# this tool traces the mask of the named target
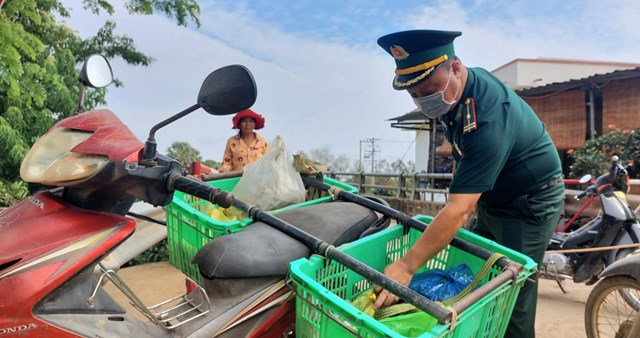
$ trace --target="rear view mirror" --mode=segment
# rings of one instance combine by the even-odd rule
[[[588,174],[584,175],[584,176],[580,178],[579,183],[584,184],[592,180],[592,176],[591,174]]]
[[[214,71],[205,79],[201,87],[197,100],[198,105],[212,115],[226,115],[233,114],[251,107],[255,103],[257,95],[257,88],[253,77],[251,73],[246,67],[239,65],[230,65]]]
[[[83,85],[95,88],[102,88],[107,86],[113,82],[113,75],[111,67],[108,61],[102,55],[94,54],[89,57],[84,64],[79,75],[79,79]]]
[[[169,118],[155,125],[150,132],[143,151],[141,163],[151,164],[156,156],[156,149],[155,134],[157,130],[191,113],[199,108],[202,108],[209,113],[213,115],[224,115],[233,114],[249,108],[255,103],[257,94],[257,88],[253,77],[251,73],[246,67],[239,65],[229,65],[214,71],[207,76],[202,85],[199,92],[196,104]]]
[[[84,112],[84,103],[86,87],[98,88],[102,88],[107,86],[113,82],[113,73],[110,64],[104,56],[98,54],[94,54],[89,56],[83,65],[78,78],[80,83],[79,90],[79,99],[78,106],[76,110],[78,114]]]

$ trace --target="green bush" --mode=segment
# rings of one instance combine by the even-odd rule
[[[168,243],[167,239],[164,239],[138,256],[129,261],[125,266],[131,266],[154,262],[165,261],[169,261]]]
[[[4,182],[0,179],[0,207],[8,207],[22,200],[28,196],[29,192],[27,184],[21,181],[8,182]]]
[[[640,154],[640,128],[633,131],[615,129],[608,133],[587,141],[584,146],[574,151],[570,156],[573,161],[570,167],[570,172],[569,177],[578,178],[584,175],[589,174],[599,176],[607,170],[610,163],[611,157],[615,155],[619,156],[621,163],[626,163],[630,161],[634,161]],[[635,168],[630,173],[633,179],[637,176]],[[636,137],[631,137],[631,142],[627,145],[632,131]]]

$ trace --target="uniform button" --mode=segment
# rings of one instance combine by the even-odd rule
[[[449,125],[452,126],[453,125],[453,121],[449,121]]]

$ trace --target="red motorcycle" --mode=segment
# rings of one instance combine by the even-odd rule
[[[250,107],[256,100],[256,86],[251,74],[244,66],[232,65],[213,71],[202,84],[196,104],[152,127],[147,143],[142,142],[109,110],[98,110],[82,113],[59,122],[34,144],[22,163],[21,176],[26,181],[53,187],[47,191],[41,191],[0,213],[0,336],[72,337],[76,336],[153,337],[213,336],[226,337],[281,337],[290,334],[295,313],[290,289],[284,282],[289,262],[317,251],[340,258],[334,247],[388,225],[387,219],[360,205],[348,202],[332,202],[280,212],[277,219],[269,214],[242,204],[230,195],[196,179],[182,176],[182,167],[176,160],[156,152],[155,131],[201,107],[213,115],[232,114]],[[176,189],[226,207],[233,205],[244,207],[257,222],[243,231],[216,238],[206,245],[195,258],[204,278],[202,286],[188,279],[185,293],[154,306],[146,306],[113,270],[106,268],[100,261],[129,239],[136,228],[136,221],[127,215],[135,200],[141,200],[158,207],[169,204]],[[89,86],[106,85],[112,73],[105,59],[90,57],[81,74],[82,83]],[[113,283],[148,320],[142,320],[128,312],[109,295],[102,286],[107,280]]]
[[[295,314],[290,287],[286,283],[289,262],[314,253],[337,262],[436,318],[440,323],[448,323],[472,304],[513,278],[524,267],[504,257],[495,263],[502,272],[449,308],[443,307],[346,254],[335,247],[387,227],[389,217],[406,226],[424,231],[426,224],[388,207],[384,203],[340,190],[334,191],[322,182],[309,177],[302,177],[306,185],[334,195],[337,201],[295,208],[271,215],[193,177],[185,177],[180,162],[156,152],[155,133],[161,128],[201,108],[213,115],[227,115],[249,108],[256,101],[256,87],[252,74],[243,66],[231,64],[208,75],[201,87],[196,104],[154,126],[144,144],[109,110],[98,110],[82,113],[59,122],[35,143],[23,160],[20,174],[25,181],[53,187],[0,212],[0,336],[73,337],[77,336],[122,337],[279,337],[292,335]],[[204,280],[198,284],[187,278],[185,293],[148,307],[102,259],[127,243],[137,226],[130,210],[135,201],[140,200],[155,206],[170,204],[176,189],[224,207],[233,206],[247,213],[255,222],[242,231],[214,238],[199,250],[193,260]],[[81,73],[81,83],[88,86],[107,85],[112,77],[110,67],[103,57],[89,57]],[[143,315],[143,319],[125,310],[102,287],[107,280],[113,283]],[[449,243],[486,261],[494,254],[478,245],[456,237]]]

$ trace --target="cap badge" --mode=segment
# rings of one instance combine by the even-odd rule
[[[406,59],[409,55],[401,46],[394,45],[390,47],[391,53],[395,60],[402,60]]]

